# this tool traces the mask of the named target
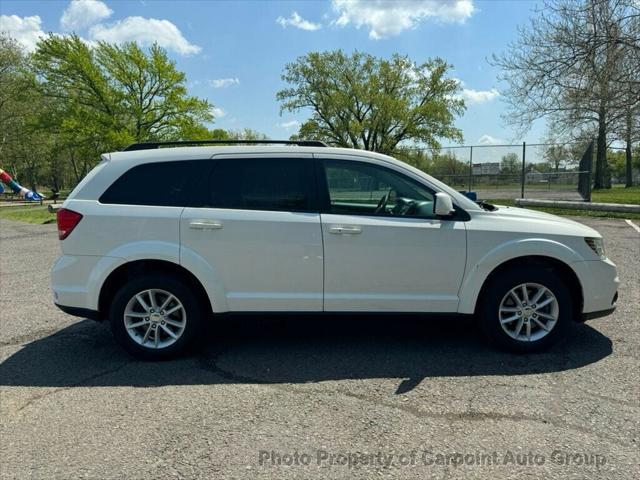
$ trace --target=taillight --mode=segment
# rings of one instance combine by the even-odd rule
[[[62,208],[57,211],[57,222],[59,239],[62,240],[66,239],[83,217],[80,213],[68,209]]]

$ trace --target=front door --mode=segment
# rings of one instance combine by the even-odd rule
[[[456,312],[458,304],[458,291],[463,277],[466,258],[466,231],[464,221],[438,219],[433,213],[434,192],[416,180],[387,166],[350,159],[325,159],[319,160],[318,177],[324,203],[321,216],[324,245],[324,310],[329,311],[393,311],[416,312]]]

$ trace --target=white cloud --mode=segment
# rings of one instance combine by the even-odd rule
[[[0,32],[5,32],[11,37],[18,41],[28,51],[34,51],[38,40],[45,35],[41,28],[41,18],[37,16],[20,17],[16,15],[0,15]]]
[[[210,85],[214,88],[225,88],[230,86],[237,85],[241,82],[239,80],[236,76],[236,78],[231,78],[213,79],[209,81]]]
[[[69,31],[82,29],[92,25],[111,16],[113,12],[105,3],[99,0],[72,0],[64,11],[60,19],[60,24],[63,30]]]
[[[339,26],[344,26],[352,24],[357,28],[365,27],[369,29],[369,37],[373,39],[380,39],[400,34],[404,30],[416,28],[424,19],[431,18],[445,22],[463,22],[476,11],[472,0],[333,0],[333,9],[339,16],[333,23]]]
[[[300,122],[296,120],[291,120],[289,121],[280,123],[278,125],[286,130],[296,129],[300,126]]]
[[[477,90],[466,88],[464,88],[461,95],[468,105],[479,104],[493,101],[500,95],[498,91],[494,88],[490,90]]]
[[[280,16],[275,21],[284,28],[291,26],[300,29],[310,31],[314,31],[320,29],[321,25],[317,23],[314,23],[303,18],[296,12],[294,10],[288,19]]]
[[[211,110],[211,112],[214,116],[216,118],[221,118],[225,116],[226,115],[226,111],[219,107],[213,107]]]
[[[90,30],[90,35],[93,40],[114,43],[120,43],[134,41],[144,46],[149,46],[155,42],[160,46],[183,55],[195,54],[201,52],[201,47],[188,42],[177,27],[171,21],[132,16],[108,25],[102,24],[94,25]]]
[[[487,134],[484,134],[479,138],[478,143],[481,145],[493,145],[506,144],[505,140],[499,138],[493,137]]]

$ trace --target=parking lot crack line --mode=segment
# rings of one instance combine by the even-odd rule
[[[36,395],[32,397],[23,405],[17,410],[19,413],[34,403],[55,394],[72,388],[84,386],[92,381],[119,371],[132,362],[130,360],[120,365],[111,369],[97,373],[71,385],[60,387],[45,393]]]
[[[402,405],[390,402],[374,400],[365,395],[358,394],[341,389],[337,389],[334,393],[377,405],[402,411],[418,418],[428,418],[443,419],[450,422],[469,421],[499,421],[503,420],[517,422],[532,422],[545,424],[549,424],[562,429],[566,428],[583,433],[594,435],[599,438],[606,439],[621,446],[627,447],[632,445],[631,444],[605,434],[600,431],[596,431],[566,422],[557,420],[553,418],[539,417],[523,414],[506,414],[494,412],[484,412],[468,410],[464,412],[454,413],[442,413],[425,411],[410,405]],[[315,391],[316,393],[326,395],[328,392]]]

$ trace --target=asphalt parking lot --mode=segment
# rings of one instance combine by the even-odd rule
[[[497,352],[486,346],[471,322],[386,317],[364,318],[243,318],[210,332],[203,348],[178,362],[146,363],[130,359],[114,343],[107,325],[67,316],[52,306],[48,284],[49,269],[59,249],[54,225],[36,226],[4,221],[0,225],[0,405],[2,421],[0,433],[0,471],[2,478],[68,479],[73,478],[517,478],[637,478],[640,461],[640,364],[640,235],[623,220],[580,218],[604,234],[608,254],[618,266],[622,283],[617,311],[611,316],[573,327],[568,341],[543,354],[518,356]]]

